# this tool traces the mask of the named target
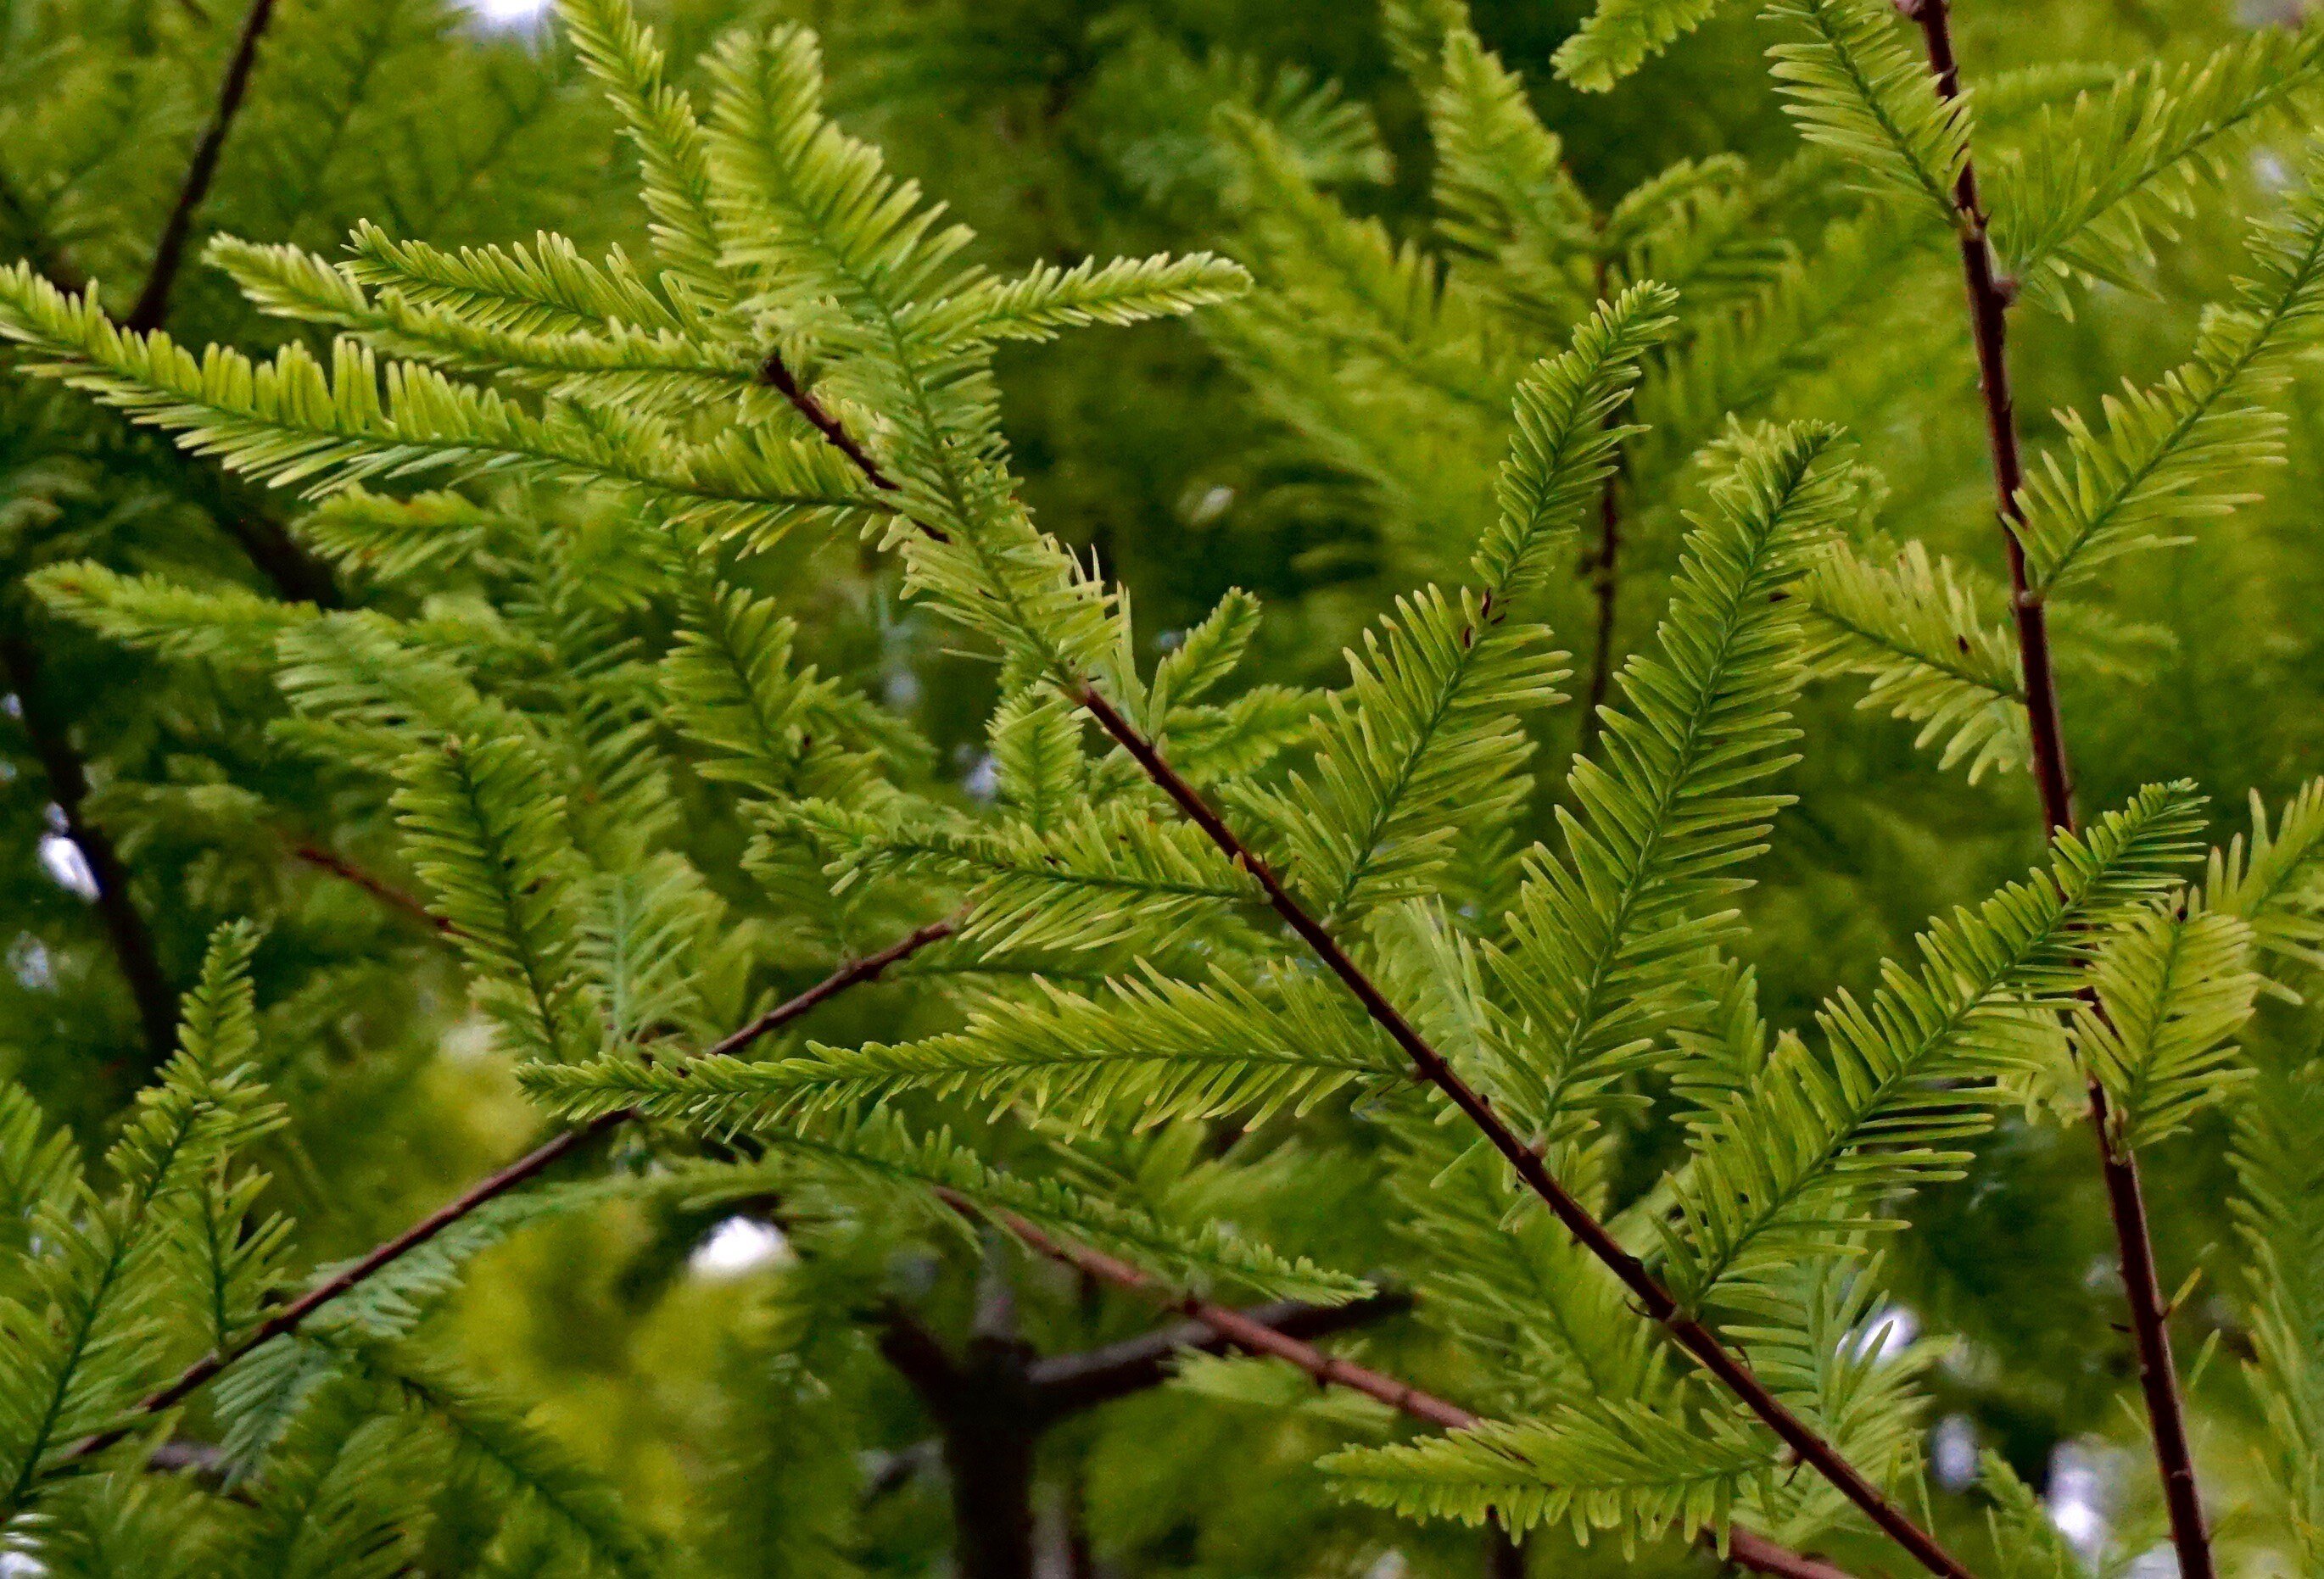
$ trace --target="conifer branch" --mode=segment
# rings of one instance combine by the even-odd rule
[[[2044,601],[2029,587],[2022,536],[2025,519],[2019,496],[2025,479],[2006,355],[2006,312],[2015,288],[1997,276],[1973,158],[1964,154],[1953,188],[1964,275],[1971,317],[1998,509],[2004,530],[2013,592],[2012,610],[2022,656],[2034,772],[2048,831],[2075,828],[2071,780],[2059,711]],[[1950,105],[1960,97],[1959,70],[1950,32],[1948,0],[1901,0],[1900,9],[1922,26],[1940,97]]]
[[[164,452],[175,459],[202,507],[288,601],[308,601],[328,610],[345,604],[327,565],[308,551],[272,513],[247,507],[230,497],[222,475],[173,445]],[[91,283],[38,228],[21,197],[5,178],[0,176],[0,214],[17,228],[25,257],[40,276],[68,296],[84,294]]]
[[[1368,1397],[1416,1420],[1453,1431],[1470,1429],[1481,1422],[1474,1413],[1400,1379],[1325,1354],[1267,1316],[1263,1309],[1240,1311],[1213,1303],[1194,1293],[1167,1290],[1139,1269],[1095,1249],[1055,1238],[1022,1220],[1009,1216],[1004,1224],[1011,1234],[1031,1248],[1090,1276],[1153,1299],[1182,1314],[1231,1347],[1290,1363],[1323,1385],[1339,1386]],[[1729,1529],[1726,1555],[1738,1565],[1780,1579],[1852,1579],[1844,1570],[1786,1547],[1742,1526]],[[977,1207],[966,1198],[941,1189],[938,1193],[957,1210],[973,1215]],[[1325,1314],[1341,1316],[1356,1308],[1349,1305]]]
[[[633,1119],[635,1111],[622,1108],[559,1134],[350,1263],[282,1308],[229,1348],[210,1353],[193,1362],[174,1380],[132,1406],[115,1426],[78,1441],[56,1461],[56,1467],[81,1461],[122,1441],[143,1421],[179,1405],[222,1372],[269,1342],[295,1331],[312,1316],[482,1207],[525,1184],[590,1141]],[[919,928],[876,952],[844,963],[825,978],[736,1030],[706,1051],[704,1056],[730,1056],[760,1037],[796,1019],[851,987],[877,979],[887,969],[958,930],[962,918],[956,914]]]
[[[90,788],[85,762],[71,742],[65,721],[55,714],[41,688],[41,654],[27,638],[13,633],[0,638],[0,672],[18,702],[18,721],[49,782],[51,793],[62,819],[64,833],[86,861],[94,892],[90,897],[138,1014],[149,1072],[167,1063],[176,1045],[177,996],[161,965],[152,933],[131,893],[129,871],[108,835],[88,818],[85,803]]]
[[[1659,1279],[1551,1174],[1543,1153],[1523,1141],[1436,1049],[1417,1033],[1344,949],[1296,901],[1259,855],[1243,844],[1203,797],[1164,760],[1157,749],[1092,686],[1084,682],[1074,697],[1228,858],[1250,873],[1281,918],[1344,985],[1412,1061],[1419,1077],[1438,1088],[1483,1134],[1576,1240],[1621,1281],[1639,1308],[1776,1435],[1799,1459],[1814,1469],[1932,1573],[1952,1579],[1971,1579],[1967,1570],[1858,1471],[1833,1446],[1799,1418],[1701,1319],[1684,1310]]]
[[[1974,1579],[1967,1570],[1816,1431],[1795,1415],[1701,1319],[1687,1312],[1643,1262],[1623,1248],[1600,1221],[1555,1180],[1540,1152],[1522,1140],[1437,1050],[1421,1036],[1327,930],[1297,902],[1260,857],[1243,843],[1202,795],[1165,760],[1157,747],[1084,678],[1065,688],[1070,698],[1083,708],[1224,855],[1259,882],[1270,907],[1301,938],[1414,1063],[1417,1077],[1434,1086],[1477,1127],[1579,1244],[1610,1270],[1637,1300],[1639,1308],[1776,1435],[1801,1461],[1812,1468],[1931,1572],[1946,1579]],[[851,442],[843,451],[871,481],[874,463]]]
[[[2032,763],[2047,833],[2052,837],[2076,829],[2073,796],[2043,597],[2029,585],[2024,546],[2024,471],[2006,356],[2006,315],[2015,287],[1997,275],[1973,161],[1965,149],[1954,187],[1960,246],[1999,509],[2014,594],[2012,603],[2026,701]],[[2196,1476],[2135,1155],[2126,1136],[2118,1134],[2104,1088],[2091,1072],[2088,1085],[2090,1113],[2117,1244],[2140,1375],[2181,1579],[2213,1579],[2216,1571]],[[1900,0],[1899,9],[1922,28],[1939,96],[1950,106],[1960,98],[1959,69],[1950,29],[1949,0]]]
[[[191,158],[186,174],[157,243],[148,277],[124,326],[141,333],[159,329],[166,320],[170,298],[181,267],[193,220],[211,186],[226,139],[245,96],[259,43],[272,19],[275,0],[253,0],[221,83],[217,103]]]

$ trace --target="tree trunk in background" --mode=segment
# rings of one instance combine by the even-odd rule
[[[956,1555],[962,1579],[1032,1579],[1034,1562],[1033,1475],[1036,1449],[1041,1424],[1027,1374],[1032,1351],[1014,1338],[980,1334],[957,1372],[943,1418],[943,1446],[956,1537]]]

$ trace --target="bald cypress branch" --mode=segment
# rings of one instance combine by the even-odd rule
[[[1965,149],[1952,191],[1997,495],[2013,591],[2012,610],[2024,677],[2033,769],[2046,831],[2052,836],[2076,831],[2073,787],[2058,697],[2045,600],[2030,586],[2024,543],[2024,470],[2006,352],[2007,313],[2015,288],[1997,277],[1973,160]],[[2089,1110],[2119,1255],[2137,1366],[2181,1579],[2213,1579],[2216,1571],[2189,1437],[2137,1161],[2127,1138],[2116,1134],[2106,1092],[2094,1073],[2088,1082]],[[1907,0],[1903,9],[1922,29],[1939,96],[1950,106],[1960,99],[1962,89],[1950,33],[1948,0]]]

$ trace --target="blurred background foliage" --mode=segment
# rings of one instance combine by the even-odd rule
[[[265,916],[258,979],[272,1077],[295,1114],[271,1161],[312,1254],[351,1253],[514,1152],[535,1125],[424,926],[299,852],[394,870],[378,797],[322,759],[272,748],[270,701],[232,673],[160,665],[50,617],[18,585],[40,565],[78,557],[342,602],[374,592],[320,565],[282,527],[286,507],[51,387],[0,377],[0,1066],[94,1136],[154,1060],[153,1022],[221,919]],[[733,23],[797,16],[822,32],[835,113],[970,221],[994,265],[1213,246],[1282,284],[1221,115],[1232,107],[1271,124],[1304,174],[1400,238],[1429,235],[1431,152],[1419,96],[1366,0],[682,0],[655,16],[678,63]],[[924,1405],[876,1350],[874,1302],[900,1299],[946,1342],[965,1343],[987,1268],[964,1246],[864,1242],[802,1260],[750,1216],[622,1204],[562,1217],[493,1253],[445,1321],[482,1370],[541,1399],[551,1428],[624,1482],[645,1518],[675,1528],[704,1483],[742,1476],[792,1512],[728,1531],[732,1573],[942,1573],[951,1541]],[[1398,588],[1462,554],[1489,490],[1500,430],[1410,435],[1442,498],[1415,502],[1340,464],[1201,321],[1073,337],[1003,357],[1007,426],[1037,518],[1125,582],[1156,651],[1235,585],[1264,596],[1259,678],[1334,682],[1342,649]],[[528,240],[537,228],[644,252],[627,150],[564,43],[530,14],[414,0],[282,0],[198,228],[328,250],[360,219],[444,245]],[[2011,1121],[1960,1186],[1922,1197],[1897,1256],[1901,1329],[1952,1336],[1932,1432],[1941,1527],[1973,1552],[1984,1514],[1962,1487],[1979,1447],[1998,1448],[2090,1549],[2147,1513],[2122,1503],[2119,1456],[2136,1445],[2088,1135]],[[2119,562],[2063,675],[2086,806],[2115,804],[2143,781],[2191,774],[2229,822],[2253,790],[2275,802],[2324,759],[2324,565],[2312,538],[2324,464],[2324,386],[2310,363],[2292,401],[2292,459],[2258,504],[2181,552]],[[1363,1420],[1213,1398],[1186,1383],[1076,1415],[1042,1445],[1042,1550],[1056,1574],[1468,1574],[1489,1559],[1480,1538],[1334,1505],[1307,1464]],[[0,251],[133,300],[241,20],[226,0],[0,0]],[[1746,901],[1771,1016],[1791,1022],[1904,947],[1923,920],[2024,869],[2037,853],[2032,786],[2010,774],[1966,786],[1914,756],[1912,731],[1832,685],[1812,695],[1794,808]],[[1764,410],[1850,418],[1888,479],[1887,524],[1997,574],[1973,368],[1950,252],[1901,247],[1854,281],[1864,307],[1774,381]],[[1598,209],[1678,160],[1734,156],[1764,172],[1797,157],[1746,11],[1708,25],[1609,96],[1582,96],[1546,70],[1581,0],[1479,0],[1477,32],[1517,71]],[[2174,365],[2234,266],[2249,193],[2283,177],[2263,158],[2184,215],[2149,296],[2100,286],[2069,317],[2025,314],[2014,355],[2032,448],[2057,432],[2049,413]],[[796,550],[762,573],[819,589],[801,613],[814,656],[908,714],[939,747],[938,778],[973,778],[992,684],[853,549]],[[1969,77],[2066,60],[2108,70],[2203,50],[2278,16],[2226,0],[1970,0],[1958,18]],[[2212,1256],[2227,1241],[2224,1145],[2216,1133],[2150,1165],[2157,1235],[2193,1330],[2234,1348]],[[1025,1340],[1060,1353],[1142,1329],[1150,1315],[1016,1264]],[[216,271],[191,267],[170,310],[180,340],[259,345],[302,331],[255,315]],[[1678,535],[1666,508],[1638,519],[1622,559],[1615,649],[1643,638]],[[1286,1238],[1367,1265],[1382,1207],[1337,1179]],[[1821,164],[1772,216],[1770,271],[1848,207],[1844,171]],[[2240,1405],[2199,1373],[2192,1385],[2215,1499],[2235,1501]],[[1702,1554],[1578,1551],[1546,1535],[1530,1553],[1538,1574],[1696,1571]],[[915,1002],[908,979],[834,1006],[818,1037],[896,1039]],[[1364,1344],[1457,1398],[1459,1370],[1393,1323]],[[1591,588],[1576,576],[1556,621],[1578,652],[1594,635]],[[2261,1024],[2287,1060],[2308,1024],[2279,1005]],[[740,840],[697,785],[705,846]],[[1552,715],[1551,762],[1572,748],[1579,709]]]

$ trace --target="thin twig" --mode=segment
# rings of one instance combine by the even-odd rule
[[[1932,1573],[1948,1579],[1973,1579],[1968,1570],[1857,1470],[1840,1453],[1784,1405],[1702,1320],[1682,1309],[1662,1282],[1553,1177],[1540,1152],[1520,1139],[1435,1049],[1417,1033],[1332,935],[1290,895],[1263,860],[1240,840],[1194,788],[1168,766],[1156,747],[1084,679],[1066,690],[1228,858],[1245,868],[1259,883],[1270,906],[1344,985],[1412,1061],[1420,1077],[1439,1088],[1478,1128],[1578,1243],[1607,1266],[1633,1295],[1640,1308],[1776,1435],[1799,1459],[1814,1469]],[[838,446],[871,479],[876,465],[851,441]]]
[[[1093,1247],[1055,1238],[1020,1217],[1003,1212],[995,1215],[1012,1234],[1034,1250],[1088,1275],[1139,1294],[1185,1316],[1245,1352],[1286,1360],[1323,1383],[1339,1386],[1369,1397],[1415,1419],[1449,1430],[1466,1430],[1480,1423],[1475,1413],[1390,1375],[1331,1355],[1250,1314],[1214,1304],[1193,1293],[1169,1289],[1133,1266]],[[1729,1529],[1727,1554],[1740,1565],[1784,1579],[1852,1579],[1844,1570],[1793,1550],[1741,1526]],[[956,1210],[975,1216],[981,1209],[966,1197],[941,1188],[936,1193]]]
[[[885,492],[900,492],[900,484],[886,473],[850,433],[836,415],[811,390],[803,386],[778,351],[770,351],[761,364],[760,381],[778,391],[811,427],[846,458],[876,488]],[[914,527],[935,542],[949,544],[949,533],[924,520],[907,515]]]
[[[2032,762],[2046,832],[2052,837],[2076,829],[2072,781],[2058,699],[2044,601],[2028,583],[2024,547],[2023,465],[2006,354],[2006,316],[2014,289],[1997,277],[1972,160],[1965,156],[1954,191],[1965,282],[1972,320],[1999,513],[2013,588],[2012,607],[2024,682]],[[2140,1380],[2181,1579],[2212,1579],[2216,1572],[2196,1475],[2135,1154],[2113,1119],[2105,1090],[2094,1074],[2087,1082],[2089,1107],[2116,1241]],[[1960,91],[1946,0],[1904,0],[1903,10],[1922,27],[1938,94],[1950,104]]]
[[[1527,1565],[1522,1537],[1512,1537],[1496,1514],[1488,1518],[1488,1551],[1487,1570],[1488,1579],[1526,1579]]]
[[[2058,706],[2044,603],[2028,585],[2021,534],[2025,521],[2019,494],[2024,483],[2023,464],[2006,354],[2006,311],[2015,289],[1997,277],[1973,160],[1965,156],[1953,190],[1960,222],[1959,242],[1972,321],[1999,515],[2003,524],[2013,591],[2013,613],[2024,662],[2034,771],[2047,827],[2053,831],[2075,827],[2070,775]],[[1951,43],[1947,0],[1905,0],[1902,9],[1923,27],[1939,95],[1950,103],[1960,96],[1959,71]]]
[[[227,501],[211,511],[218,528],[234,541],[254,567],[270,581],[285,601],[310,603],[322,610],[337,610],[347,604],[328,563],[301,546],[281,519],[266,510],[239,508]]]
[[[1216,1352],[1229,1342],[1206,1322],[1191,1319],[1091,1350],[1039,1358],[1029,1363],[1025,1377],[1036,1409],[1046,1422],[1149,1389],[1167,1378],[1177,1355],[1189,1349]],[[1359,1328],[1410,1310],[1410,1296],[1390,1290],[1334,1306],[1285,1299],[1246,1308],[1244,1316],[1288,1336],[1310,1339]]]
[[[770,352],[761,365],[761,381],[779,391],[819,434],[857,467],[868,481],[883,491],[899,491],[900,484],[888,475],[848,432],[844,425],[815,394],[802,386],[778,351]]]
[[[141,1400],[116,1426],[78,1441],[56,1460],[58,1466],[82,1459],[120,1442],[140,1422],[176,1406],[223,1371],[263,1345],[293,1331],[314,1314],[493,1200],[521,1186],[589,1141],[639,1116],[633,1108],[614,1111],[559,1134],[490,1176],[288,1304],[236,1343],[194,1361],[173,1381]],[[921,927],[876,953],[849,961],[819,982],[733,1033],[707,1050],[706,1056],[728,1055],[853,987],[876,979],[887,968],[958,930],[958,915]]]
[[[18,721],[45,776],[66,836],[81,855],[93,886],[91,900],[138,1014],[149,1072],[167,1062],[176,1045],[176,995],[161,965],[153,936],[132,894],[129,871],[108,835],[89,819],[85,806],[90,787],[85,762],[73,745],[65,721],[54,712],[42,686],[42,655],[29,639],[13,632],[0,638],[0,669],[16,699]]]
[[[275,0],[254,0],[228,62],[212,118],[197,144],[183,181],[159,238],[148,278],[124,326],[142,333],[161,328],[197,211],[208,193],[229,132],[244,99],[261,38],[271,22]]]
[[[1931,1571],[1950,1579],[1968,1579],[1968,1571],[1865,1477],[1824,1437],[1801,1419],[1698,1317],[1684,1310],[1649,1269],[1620,1245],[1603,1225],[1554,1179],[1541,1152],[1524,1142],[1434,1046],[1419,1034],[1335,939],[1296,900],[1259,855],[1242,843],[1209,804],[1095,689],[1084,683],[1074,698],[1223,853],[1257,880],[1273,909],[1346,987],[1411,1060],[1422,1078],[1438,1088],[1480,1131],[1580,1244],[1615,1273],[1642,1310],[1808,1464]]]
[[[429,911],[421,901],[330,850],[310,841],[296,841],[290,851],[295,858],[329,873],[369,893],[389,907],[412,917],[445,935],[456,935],[459,930],[455,923]]]

